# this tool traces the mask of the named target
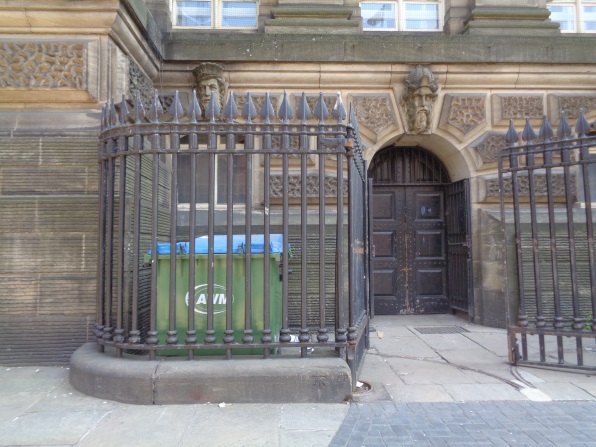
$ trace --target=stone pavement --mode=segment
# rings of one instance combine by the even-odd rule
[[[359,376],[373,388],[356,394],[352,404],[234,404],[215,402],[210,404],[146,406],[125,404],[88,397],[74,390],[68,382],[68,369],[56,367],[0,368],[0,446],[219,446],[301,446],[477,446],[541,445],[552,446],[596,446],[596,378],[593,374],[510,367],[507,363],[506,331],[469,324],[453,315],[425,316],[374,317],[370,348]],[[588,348],[585,356],[595,356],[594,351]]]

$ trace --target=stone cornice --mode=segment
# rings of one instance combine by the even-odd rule
[[[390,33],[334,34],[322,35],[235,33],[199,32],[191,30],[174,30],[164,38],[165,52],[164,59],[171,61],[202,61],[307,62],[372,62],[408,63],[521,63],[560,64],[592,64],[596,59],[596,47],[593,35],[566,35],[533,37],[523,36],[474,36],[470,35],[450,36],[439,34],[402,34]]]
[[[117,16],[120,6],[120,0],[102,0],[84,1],[62,0],[0,0],[0,33],[7,34],[69,34],[73,33],[82,34],[104,34],[110,31]]]

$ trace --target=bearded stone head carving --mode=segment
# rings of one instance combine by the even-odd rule
[[[402,103],[406,109],[408,122],[408,132],[414,134],[419,134],[430,133],[431,127],[434,104],[437,98],[438,84],[435,79],[433,74],[428,68],[418,65],[412,71],[405,80],[406,92],[402,99]]]
[[[224,68],[217,64],[209,62],[199,64],[193,71],[193,74],[195,78],[195,87],[197,91],[198,100],[204,115],[208,105],[212,96],[214,96],[221,112],[223,108],[227,86],[223,76]]]

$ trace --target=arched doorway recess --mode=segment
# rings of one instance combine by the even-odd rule
[[[377,152],[370,165],[369,176],[374,184],[371,210],[374,251],[372,267],[374,282],[373,309],[375,314],[384,315],[446,313],[453,309],[469,312],[472,307],[470,289],[471,279],[469,201],[469,184],[467,179],[452,184],[444,164],[432,153],[419,147],[390,147]]]

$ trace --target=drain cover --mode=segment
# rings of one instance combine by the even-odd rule
[[[457,326],[435,326],[433,327],[417,327],[415,328],[419,333],[424,334],[449,334],[469,332],[467,329]]]

